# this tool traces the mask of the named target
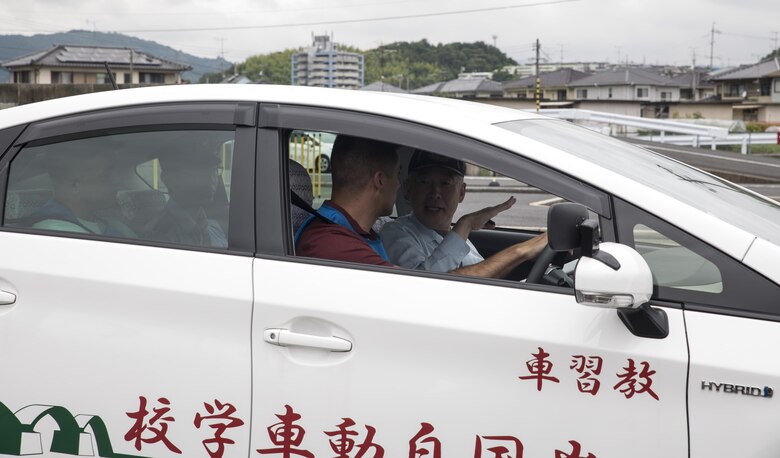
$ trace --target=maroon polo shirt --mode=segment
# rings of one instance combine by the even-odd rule
[[[308,257],[383,266],[394,266],[386,261],[373,250],[363,238],[374,241],[379,237],[373,229],[367,234],[359,225],[344,209],[328,200],[326,204],[336,209],[344,215],[354,230],[344,227],[338,224],[329,224],[317,219],[312,220],[301,234],[296,245],[296,255]]]

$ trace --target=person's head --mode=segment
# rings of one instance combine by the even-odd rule
[[[170,151],[158,157],[161,170],[161,179],[165,184],[170,195],[179,206],[199,206],[207,204],[213,200],[219,183],[219,175],[221,167],[221,158],[216,150],[207,149],[202,151],[193,150],[185,151]]]
[[[410,202],[413,212],[417,219],[429,228],[439,231],[450,231],[453,216],[459,204],[465,198],[466,186],[463,180],[465,172],[465,163],[461,161],[425,151],[418,150],[413,155],[409,164],[409,174],[405,184],[405,198]]]
[[[54,198],[72,211],[78,217],[89,219],[101,212],[113,208],[116,204],[115,172],[116,158],[114,150],[97,148],[93,144],[82,142],[73,142],[71,149],[59,149],[46,154],[46,167],[51,180]]]
[[[392,214],[397,191],[400,186],[399,178],[400,172],[400,162],[394,145],[379,141],[362,138],[339,135],[334,143],[331,155],[331,159],[333,190],[333,200],[347,199],[351,200],[356,197],[370,199],[376,206],[377,217]]]

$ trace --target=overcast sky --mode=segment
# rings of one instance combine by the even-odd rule
[[[494,41],[501,50],[520,63],[533,57],[533,41],[539,38],[544,56],[553,61],[621,61],[689,65],[695,53],[697,64],[709,64],[711,27],[715,23],[714,65],[723,66],[750,63],[769,53],[777,42],[780,25],[777,0],[399,0],[26,0],[0,0],[0,33],[25,35],[81,29],[123,33],[158,42],[199,56],[216,57],[223,53],[228,61],[239,62],[251,55],[310,45],[312,33],[332,33],[336,42],[366,49],[393,42],[425,39],[433,43]]]

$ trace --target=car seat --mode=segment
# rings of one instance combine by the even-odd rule
[[[296,194],[308,204],[312,206],[313,200],[313,188],[310,176],[305,168],[301,164],[291,159],[288,162],[288,173],[290,190]],[[309,212],[294,205],[291,205],[291,221],[293,229],[293,234],[295,234],[301,226],[310,216]]]

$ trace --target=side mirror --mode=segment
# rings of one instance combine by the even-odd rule
[[[606,254],[617,263],[617,269],[613,264],[605,262],[597,257],[588,257],[584,256],[579,260],[575,272],[575,291],[577,302],[587,305],[610,308],[620,308],[627,307],[636,308],[647,302],[651,298],[653,286],[651,271],[646,262],[637,251],[627,246],[615,243],[606,242],[599,245],[600,258]]]
[[[581,257],[575,270],[575,295],[577,302],[585,305],[617,309],[618,316],[627,328],[636,336],[651,338],[664,338],[669,334],[668,318],[664,310],[650,307],[647,303],[652,296],[653,286],[652,274],[644,258],[633,248],[615,243],[606,242],[600,244],[598,251],[593,257]],[[605,262],[607,258],[617,263],[617,269],[612,262]]]

